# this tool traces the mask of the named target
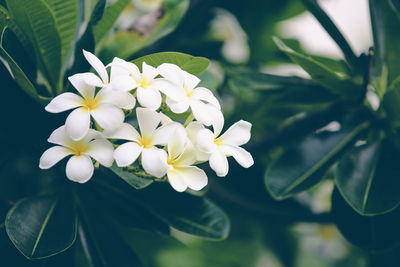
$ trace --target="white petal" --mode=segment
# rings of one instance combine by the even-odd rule
[[[142,68],[142,77],[146,77],[147,80],[153,80],[158,74],[158,73],[157,69],[149,65],[144,62],[143,61]]]
[[[200,100],[205,101],[211,104],[218,109],[221,109],[219,102],[217,99],[209,89],[202,87],[198,87],[193,90],[193,93],[192,98]]]
[[[47,141],[51,143],[61,145],[67,147],[69,147],[73,141],[66,131],[66,126],[64,125],[54,130],[50,136]]]
[[[168,97],[166,99],[166,103],[169,107],[173,113],[175,113],[179,114],[183,113],[187,111],[189,107],[189,99],[187,98],[182,101],[177,102],[175,101],[174,101]]]
[[[131,90],[137,87],[137,84],[135,79],[129,76],[123,75],[122,75],[114,77],[111,81],[111,83],[113,90],[121,91],[125,91],[126,92]]]
[[[191,109],[196,120],[202,123],[207,126],[210,126],[221,111],[209,104],[206,104],[198,100],[191,100],[190,105]]]
[[[177,191],[178,192],[182,192],[186,190],[187,188],[187,186],[183,179],[182,175],[174,169],[167,172],[167,174],[168,180],[173,189]]]
[[[185,100],[186,96],[186,94],[183,88],[184,87],[177,86],[165,79],[155,79],[153,82],[152,87],[158,90],[163,93],[174,101],[181,101]]]
[[[61,146],[53,146],[45,151],[42,155],[40,159],[39,168],[43,169],[47,169],[50,168],[67,156],[73,154],[72,150],[69,149]]]
[[[106,129],[116,129],[117,127],[121,126],[123,122],[125,117],[123,111],[119,108],[111,104],[105,103],[104,104],[100,104],[96,109],[90,111],[90,113],[101,128]]]
[[[51,100],[51,101],[45,108],[46,111],[53,113],[57,113],[61,112],[81,106],[84,101],[85,100],[81,97],[75,94],[68,92],[61,94]]]
[[[181,178],[184,182],[189,188],[197,191],[202,189],[206,186],[208,182],[208,178],[204,171],[201,169],[197,167],[193,166],[180,166],[175,168],[177,175],[181,176]]]
[[[251,130],[252,124],[246,121],[240,120],[234,124],[230,127],[228,129],[224,134],[219,137],[219,140],[224,144],[238,146],[242,145],[246,143],[250,140],[251,134]]]
[[[142,137],[145,136],[149,137],[154,135],[154,132],[157,127],[160,123],[161,118],[160,117],[158,113],[153,110],[146,108],[136,108],[137,119]]]
[[[106,167],[111,167],[114,160],[113,157],[114,148],[113,146],[108,140],[104,139],[99,139],[91,141],[88,145],[88,149],[85,154],[89,155],[101,164]]]
[[[103,63],[93,54],[87,51],[83,50],[84,55],[86,59],[93,68],[94,68],[101,78],[104,84],[107,84],[108,82],[108,75],[105,67]]]
[[[176,165],[183,165],[187,166],[191,165],[195,163],[197,159],[196,150],[191,142],[190,141],[185,144],[185,145],[183,153],[181,153],[179,157],[174,163]]]
[[[74,156],[69,159],[66,166],[66,174],[69,179],[75,182],[82,183],[84,183],[88,181],[92,176],[94,171],[94,167],[92,161],[89,156],[83,155],[79,156]]]
[[[242,167],[247,168],[251,167],[254,163],[253,157],[252,156],[249,152],[242,148],[237,146],[233,146],[225,145],[220,147],[221,151],[227,156],[233,156],[233,157]]]
[[[71,83],[85,99],[92,99],[94,98],[95,90],[95,86],[99,87],[103,86],[103,84],[99,78],[95,75],[92,73],[81,73],[68,77],[68,78]]]
[[[194,144],[197,143],[197,135],[200,130],[204,129],[204,125],[199,122],[192,122],[185,128],[188,135],[188,137]]]
[[[116,148],[114,152],[114,159],[116,160],[117,166],[122,167],[128,166],[135,162],[138,157],[142,151],[142,147],[140,147],[137,143],[133,142],[128,142],[123,144]]]
[[[219,109],[215,114],[214,112],[213,122],[212,122],[214,133],[215,138],[217,138],[221,132],[223,128],[224,124],[224,118],[222,113]]]
[[[108,103],[124,109],[132,109],[135,105],[136,101],[132,94],[128,92],[123,91],[119,91],[108,88],[103,88],[97,94],[95,99],[99,101],[101,103]]]
[[[76,109],[70,113],[65,122],[66,130],[68,134],[72,139],[76,141],[82,139],[87,133],[89,129],[90,123],[90,114],[86,108],[78,108]]]
[[[217,145],[214,142],[214,134],[208,129],[203,129],[198,132],[197,137],[196,145],[199,150],[205,153],[212,153],[217,149]]]
[[[115,129],[111,130],[105,130],[103,133],[106,138],[113,139],[119,139],[133,141],[138,141],[140,138],[140,136],[136,129],[131,125],[127,123],[123,123],[121,126]]]
[[[150,108],[154,110],[158,109],[161,105],[162,99],[161,95],[159,91],[155,89],[150,87],[145,89],[141,87],[140,86],[137,90],[137,97],[138,101],[142,107]]]
[[[174,83],[178,86],[181,86],[183,89],[184,79],[183,73],[182,69],[177,66],[177,65],[169,63],[163,63],[157,67],[157,69],[160,75]]]
[[[177,159],[183,152],[184,151],[185,143],[187,142],[187,138],[186,133],[182,126],[182,130],[175,129],[174,133],[170,136],[168,143],[168,153],[169,157],[173,160]]]
[[[222,151],[218,150],[215,151],[215,152],[211,154],[209,161],[210,167],[216,172],[217,176],[218,176],[222,177],[227,175],[229,168],[228,161],[226,157]]]
[[[127,65],[129,63],[124,60],[116,57],[115,56],[113,60],[114,61],[105,67],[109,67],[111,66],[110,75],[110,79],[111,83],[117,76],[125,76],[130,74],[130,71]]]
[[[162,126],[155,130],[153,137],[153,145],[166,145],[170,139],[172,135],[177,134],[186,138],[186,134],[184,129],[182,125],[176,122],[172,122],[170,123]]]
[[[83,139],[85,143],[89,143],[91,140],[96,139],[105,139],[105,137],[102,132],[97,131],[93,129],[89,129],[87,133]]]
[[[146,172],[147,173],[156,177],[159,178],[163,177],[166,173],[167,172],[165,164],[163,163],[163,159],[159,151],[161,149],[155,148],[152,148],[148,149],[143,149],[142,152],[141,160],[143,168]]]
[[[200,83],[200,79],[197,77],[185,71],[183,71],[184,81],[185,87],[186,85],[189,89],[193,89]]]

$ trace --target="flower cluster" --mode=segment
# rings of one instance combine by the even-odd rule
[[[66,175],[70,180],[81,183],[87,182],[93,175],[94,168],[92,159],[106,167],[111,167],[114,161],[118,167],[127,167],[135,164],[143,169],[147,174],[159,178],[167,176],[169,182],[175,190],[181,192],[187,189],[200,190],[207,184],[208,179],[204,171],[195,165],[207,161],[218,176],[226,176],[229,170],[227,157],[231,156],[242,166],[247,168],[254,164],[250,153],[240,147],[250,140],[251,123],[242,120],[234,124],[223,134],[224,119],[218,100],[208,88],[198,87],[200,79],[173,64],[164,63],[156,68],[143,63],[141,72],[135,64],[116,58],[106,67],[93,53],[83,51],[85,57],[98,75],[91,73],[79,73],[68,78],[79,94],[69,92],[63,93],[54,98],[45,108],[48,112],[55,113],[73,110],[68,116],[64,125],[54,131],[47,141],[57,145],[46,150],[40,158],[40,168],[48,169],[67,156],[72,155],[66,166]],[[170,118],[166,114],[180,114],[189,113],[188,119],[184,125]],[[136,115],[137,128],[126,122],[127,114]],[[137,101],[140,106],[134,109]],[[162,114],[159,109],[167,111]]]

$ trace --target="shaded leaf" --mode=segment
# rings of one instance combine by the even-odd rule
[[[340,130],[335,132],[325,131],[307,136],[303,141],[288,149],[275,161],[270,165],[265,174],[265,183],[268,190],[273,197],[277,199],[281,199],[289,197],[297,193],[308,189],[316,184],[322,179],[324,174],[332,164],[336,161],[343,151],[352,145],[358,135],[364,130],[367,125],[365,123],[353,128],[353,124],[347,125],[342,125]]]
[[[86,190],[79,195],[79,216],[80,220],[79,227],[79,239],[84,251],[85,256],[88,262],[93,266],[100,266],[104,267],[113,266],[123,267],[142,266],[138,257],[137,256],[121,237],[118,233],[114,225],[110,223],[109,219],[104,217],[101,207],[92,203],[97,199]]]
[[[400,204],[400,196],[398,193],[400,190],[400,168],[398,161],[400,155],[390,144],[377,141],[375,142],[356,147],[341,159],[336,170],[335,177],[336,184],[340,192],[349,205],[362,215],[372,215],[381,214],[392,210]]]
[[[114,163],[112,167],[109,168],[113,173],[117,175],[127,183],[131,186],[136,189],[142,189],[150,185],[153,181],[152,179],[140,177],[136,175],[129,171],[119,167]]]
[[[230,227],[230,223],[226,214],[210,200],[204,197],[199,197],[183,193],[178,193],[164,186],[161,190],[154,190],[151,192],[143,192],[141,198],[145,199],[146,206],[158,217],[163,221],[172,227],[183,232],[191,234],[199,237],[216,240],[225,239],[228,235]],[[155,185],[151,187],[154,189]],[[145,193],[147,197],[144,196]]]
[[[30,259],[35,259],[48,257],[59,253],[65,250],[71,246],[75,240],[77,228],[76,227],[76,219],[75,212],[70,200],[62,197],[50,196],[40,196],[25,199],[20,201],[11,208],[7,215],[5,223],[8,236],[16,247],[20,250],[23,255]]]
[[[59,87],[59,82],[61,67],[61,42],[54,15],[47,3],[42,0],[7,0],[7,4],[11,16],[19,27],[29,38],[35,49],[36,56],[41,70],[48,81],[52,89]]]
[[[104,14],[102,18],[93,29],[93,33],[95,41],[97,45],[105,35],[109,32],[121,13],[125,8],[131,1],[132,0],[119,0],[114,3],[105,9]]]
[[[176,52],[159,52],[161,53],[156,53],[141,57],[132,61],[134,63],[140,68],[142,68],[142,63],[145,62],[151,66],[156,67],[164,63],[170,63],[178,65],[182,69],[194,75],[198,75],[205,71],[209,67],[210,62],[207,58],[201,57],[195,57],[187,54]]]
[[[110,62],[115,57],[126,59],[131,57],[140,50],[152,44],[174,30],[185,14],[189,6],[189,0],[176,0],[172,1],[163,1],[163,15],[156,23],[158,24],[148,33],[144,34],[134,31],[118,31],[113,37],[106,41],[103,47],[100,51],[99,56],[104,62]]]
[[[389,119],[395,123],[400,121],[400,76],[393,81],[384,97],[382,102],[382,106],[384,109]]]
[[[374,251],[382,251],[393,247],[399,244],[400,236],[400,229],[398,226],[400,223],[400,210],[398,209],[383,215],[371,216],[362,216],[351,208],[342,197],[340,193],[335,189],[332,195],[332,211],[337,226],[343,235],[347,239],[353,244],[362,248]]]
[[[355,99],[359,98],[362,92],[361,85],[354,83],[349,77],[344,74],[340,75],[331,70],[326,66],[319,62],[309,56],[304,55],[297,52],[286,46],[282,41],[275,37],[274,36],[274,41],[281,51],[285,53],[291,60],[299,65],[308,73],[309,73],[313,80],[318,83],[330,90],[333,93],[341,96],[347,99]]]

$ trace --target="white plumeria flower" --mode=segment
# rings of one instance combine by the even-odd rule
[[[62,126],[53,131],[48,140],[48,142],[59,145],[47,149],[40,158],[39,168],[46,169],[53,167],[58,162],[69,155],[73,155],[68,161],[66,167],[66,176],[74,182],[85,183],[93,176],[94,168],[91,157],[106,167],[111,167],[113,162],[113,153],[114,149],[112,144],[107,140],[103,138],[100,132],[90,129],[82,139],[77,141],[72,140],[67,133],[65,126]]]
[[[186,134],[182,126],[176,129],[174,134],[170,138],[168,144],[168,154],[163,150],[159,151],[166,169],[166,173],[170,184],[177,192],[182,192],[189,188],[196,191],[200,190],[206,186],[208,182],[207,174],[201,169],[195,166],[191,166],[197,161],[196,152],[190,141],[188,141]],[[182,127],[182,130],[178,129]]]
[[[176,65],[168,63],[163,63],[156,69],[159,71],[160,75],[174,83],[176,87],[184,96],[183,100],[178,101],[167,96],[166,102],[172,112],[180,114],[185,112],[190,108],[196,120],[209,127],[213,123],[213,119],[217,113],[221,113],[220,109],[220,105],[217,99],[209,89],[202,87],[195,87],[201,82],[199,78],[183,70]]]
[[[81,96],[70,92],[63,93],[54,98],[45,108],[47,112],[57,113],[76,108],[70,113],[65,122],[66,130],[73,140],[80,140],[86,135],[90,127],[90,117],[92,116],[99,126],[105,129],[114,129],[120,126],[123,122],[125,118],[122,108],[126,108],[129,106],[129,98],[128,103],[124,92],[120,92],[106,88],[101,89],[95,96],[95,86],[87,84],[86,74],[76,74],[68,78],[73,86],[77,89]]]
[[[200,151],[210,154],[209,163],[211,168],[215,171],[218,176],[222,177],[227,175],[229,169],[227,157],[231,156],[243,167],[248,168],[254,164],[254,160],[249,152],[242,148],[240,146],[248,142],[251,136],[251,123],[241,120],[232,125],[224,134],[220,135],[224,124],[223,116],[216,119],[213,125],[214,133],[208,129],[203,129],[197,132],[197,146]]]
[[[137,119],[140,130],[140,134],[134,127],[127,123],[121,124],[123,125],[113,132],[105,131],[105,136],[112,139],[119,139],[132,141],[121,145],[114,151],[114,157],[118,166],[123,167],[131,165],[141,154],[141,162],[144,170],[149,174],[159,178],[165,175],[165,166],[161,164],[159,153],[160,149],[155,146],[160,145],[166,145],[170,137],[174,132],[176,127],[176,123],[171,123],[157,128],[161,121],[161,116],[156,112],[147,108],[136,108]]]
[[[143,62],[142,67],[142,74],[136,65],[118,58],[114,58],[113,62],[110,65],[112,66],[111,71],[111,75],[117,77],[123,77],[123,79],[118,80],[116,83],[118,87],[123,87],[119,84],[123,84],[130,90],[137,87],[137,100],[142,107],[149,108],[155,110],[159,108],[162,102],[161,92],[176,101],[181,101],[184,97],[183,93],[178,90],[171,82],[163,78],[156,78],[159,74],[157,69]]]

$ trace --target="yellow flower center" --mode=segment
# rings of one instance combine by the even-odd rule
[[[217,146],[222,146],[223,144],[221,139],[220,138],[216,138],[215,137],[214,142]]]
[[[193,90],[191,90],[185,83],[184,88],[184,89],[188,98],[190,98],[193,94]]]
[[[153,138],[151,137],[142,136],[138,141],[139,146],[142,146],[144,148],[150,148],[154,145],[152,144],[153,142]]]
[[[91,98],[88,98],[82,103],[84,108],[85,108],[89,111],[91,110],[95,110],[98,106],[99,102],[98,99],[94,98],[95,99]]]
[[[88,145],[82,140],[80,141],[71,143],[69,147],[71,147],[70,148],[76,156],[80,156],[86,152],[87,152],[88,148]]]
[[[145,89],[153,84],[153,82],[148,80],[146,77],[141,77],[143,78],[136,78],[136,80],[138,87],[143,87],[141,88]]]

